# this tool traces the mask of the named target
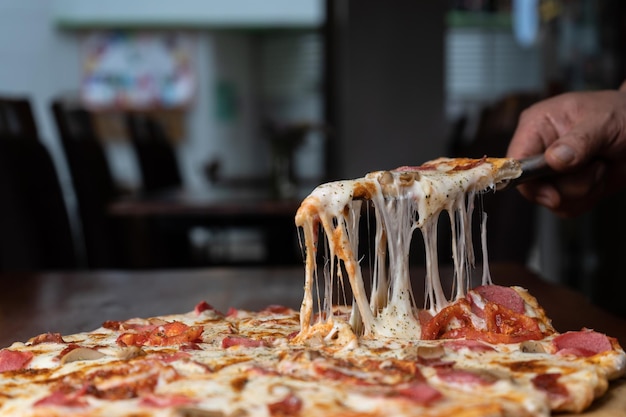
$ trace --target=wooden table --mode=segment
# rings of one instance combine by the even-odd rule
[[[175,189],[149,194],[142,194],[126,196],[111,203],[108,208],[109,214],[116,216],[200,216],[204,217],[217,216],[240,217],[240,218],[260,216],[286,215],[293,216],[301,201],[309,190],[303,188],[292,198],[275,198],[267,186],[261,184],[257,186],[214,186],[196,189]]]
[[[116,271],[37,274],[0,274],[3,286],[0,296],[0,346],[8,346],[14,341],[23,341],[33,336],[50,331],[64,334],[91,330],[98,327],[106,320],[117,320],[191,311],[197,302],[205,300],[217,308],[224,311],[231,307],[256,310],[271,304],[281,304],[298,309],[302,297],[304,276],[303,267],[285,267],[281,268],[214,268],[179,271],[135,272]],[[545,282],[524,267],[516,264],[497,264],[490,267],[495,284],[525,286],[544,307],[558,330],[563,331],[589,327],[619,338],[622,344],[626,346],[626,320],[614,316],[592,305],[579,293]],[[626,417],[626,409],[614,410],[609,414],[595,406],[585,416]],[[615,383],[605,401],[626,395],[626,383],[622,380]],[[418,282],[423,279],[424,270],[413,269],[412,280]],[[442,268],[441,273],[446,280],[453,275],[450,268]],[[422,299],[419,293],[415,298]]]

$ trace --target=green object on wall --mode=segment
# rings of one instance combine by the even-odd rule
[[[215,87],[215,98],[216,120],[223,122],[231,122],[235,120],[237,116],[237,104],[236,89],[234,83],[224,80],[218,80]]]

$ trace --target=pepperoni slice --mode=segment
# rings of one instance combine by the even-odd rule
[[[485,300],[499,305],[521,314],[525,312],[525,303],[522,297],[512,288],[498,285],[484,285],[475,288],[472,291],[477,293]]]
[[[569,392],[566,386],[559,382],[558,380],[561,374],[559,373],[545,373],[535,376],[532,380],[532,382],[535,387],[547,393],[550,398],[553,399],[561,397],[569,397]]]
[[[571,354],[576,356],[585,357],[592,356],[599,353],[612,350],[613,346],[609,338],[604,334],[590,330],[584,330],[582,331],[573,331],[565,333],[556,337],[553,341],[558,353],[565,354]]]

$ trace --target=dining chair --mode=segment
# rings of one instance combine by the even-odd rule
[[[0,98],[0,135],[7,137],[22,138],[26,140],[39,140],[39,133],[32,108],[32,106],[29,98],[24,96],[4,96]]]
[[[63,98],[55,98],[50,105],[58,134],[70,173],[77,204],[88,267],[93,269],[125,266],[123,252],[120,246],[121,226],[106,213],[107,205],[119,195],[104,148],[99,139],[89,111],[77,102]]]
[[[24,138],[13,138],[1,137],[0,145],[0,270],[8,271],[25,270],[63,270],[76,269],[78,265],[75,242],[64,197],[55,166],[46,147],[37,140],[24,140]]]
[[[152,117],[144,113],[128,112],[125,116],[126,128],[131,142],[136,154],[140,170],[143,192],[151,192],[181,187],[182,181],[178,160],[170,140],[161,124]]]

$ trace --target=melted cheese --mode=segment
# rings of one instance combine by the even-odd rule
[[[440,158],[418,167],[373,172],[360,179],[331,182],[317,187],[302,203],[296,215],[296,224],[303,232],[304,240],[302,244],[306,254],[304,295],[301,307],[301,340],[319,332],[320,325],[326,329],[335,320],[332,310],[334,284],[344,285],[344,272],[353,294],[353,308],[350,323],[354,331],[366,337],[393,337],[407,339],[419,338],[421,332],[409,274],[409,252],[415,231],[420,230],[426,250],[425,308],[435,315],[452,301],[463,297],[469,284],[469,274],[474,262],[470,221],[474,210],[474,200],[477,193],[494,188],[495,184],[518,177],[521,173],[518,162],[508,159],[484,158],[480,160]],[[363,199],[370,201],[375,210],[376,230],[375,234],[373,275],[370,290],[368,294],[359,262],[359,222]],[[452,253],[455,275],[454,293],[449,300],[442,286],[439,274],[437,246],[437,230],[440,214],[445,211],[449,214],[453,242]],[[320,229],[326,250],[323,270],[324,296],[319,295],[318,247]],[[482,235],[484,262],[483,282],[490,283],[484,238],[486,226],[483,220]],[[318,289],[317,304],[319,321],[313,323],[315,305],[313,293],[316,285]]]

